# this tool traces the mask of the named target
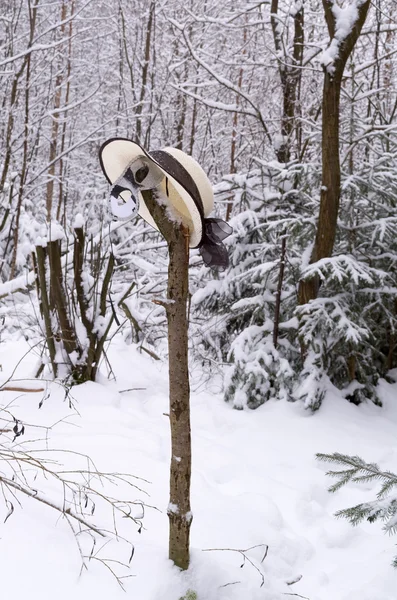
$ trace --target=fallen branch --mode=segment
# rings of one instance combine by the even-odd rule
[[[0,387],[0,392],[5,391],[25,392],[30,393],[34,393],[43,392],[46,390],[43,388],[27,388],[11,386],[8,386],[4,387]]]
[[[92,531],[103,537],[107,537],[102,531],[85,519],[71,510],[70,508],[65,508],[45,498],[37,491],[26,487],[10,479],[0,476],[0,484],[3,484],[9,488],[12,488],[50,507],[64,515],[67,515]]]

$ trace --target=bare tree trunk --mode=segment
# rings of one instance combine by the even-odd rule
[[[170,529],[169,546],[169,557],[175,564],[183,569],[187,569],[189,565],[189,548],[190,526],[192,518],[190,503],[191,455],[190,408],[189,404],[190,392],[188,366],[188,340],[187,309],[188,287],[188,249],[186,252],[186,235],[182,228],[176,228],[174,239],[170,245],[170,257],[168,277],[168,299],[173,302],[167,306],[170,382],[170,416],[172,453],[170,471],[170,501],[168,512]]]
[[[17,105],[19,86],[20,80],[27,66],[28,73],[26,77],[25,92],[25,123],[23,151],[23,163],[19,188],[14,233],[13,237],[14,244],[13,253],[11,261],[10,278],[13,278],[15,271],[18,242],[19,237],[18,230],[20,214],[23,197],[23,191],[26,174],[27,148],[29,109],[30,67],[31,55],[28,51],[23,59],[20,69],[15,73],[11,89],[10,100],[10,104],[8,112],[5,140],[6,149],[4,159],[2,159],[2,170],[0,178],[0,193],[3,191],[9,170],[12,153],[12,137],[14,126],[14,111]],[[29,37],[28,48],[32,47],[36,25],[37,9],[40,0],[34,0],[33,4],[28,0],[29,18]],[[6,209],[0,231],[4,228],[9,215],[12,201],[12,195],[10,189],[10,206]],[[11,222],[9,236],[11,236],[12,223]]]
[[[11,261],[10,280],[15,276],[16,264],[18,250],[19,234],[19,225],[27,170],[28,154],[29,120],[29,110],[30,106],[29,102],[30,94],[31,55],[29,53],[26,58],[25,106],[24,129],[23,154],[22,165],[20,176],[20,182],[15,220],[13,247],[13,252]],[[29,14],[30,36],[30,45],[33,39],[35,30],[37,13],[38,0],[32,6],[30,0],[28,2]]]
[[[29,124],[29,102],[30,80],[30,73],[31,55],[29,54],[27,58],[26,80],[25,89],[25,108],[23,154],[20,176],[20,181],[16,211],[13,239],[13,247],[10,270],[10,279],[15,278],[16,265],[18,252],[19,234],[19,227],[24,191],[27,170],[28,148]]]
[[[46,269],[45,265],[46,261],[46,250],[40,246],[36,246],[37,265],[37,269],[40,292],[40,306],[44,321],[47,345],[49,350],[50,360],[52,366],[54,377],[57,377],[57,365],[55,361],[56,350],[51,321],[51,314],[49,302],[46,275]]]
[[[324,76],[322,110],[322,182],[320,196],[320,211],[315,241],[310,261],[313,263],[323,258],[331,256],[335,240],[340,197],[340,183],[341,179],[339,149],[339,109],[342,78],[346,63],[355,45],[365,21],[371,0],[367,0],[358,7],[358,17],[353,27],[343,40],[339,41],[338,54],[331,66],[325,65],[324,70]],[[318,276],[311,279],[300,281],[298,293],[299,304],[304,304],[317,297],[319,288]],[[323,0],[325,16],[331,40],[333,40],[336,32],[336,18],[333,11],[334,0]]]
[[[64,216],[66,212],[66,193],[64,190],[64,180],[66,177],[63,158],[60,158],[59,163],[59,193],[58,206],[56,216],[58,222],[61,218],[62,203],[64,207]],[[69,103],[70,92],[71,70],[72,44],[73,28],[73,19],[69,23],[68,55],[67,63],[66,82],[66,90],[64,103],[66,107]],[[67,111],[65,111],[63,115],[63,120],[61,138],[60,154],[62,155],[64,151],[66,143],[67,125]],[[75,0],[71,0],[70,5],[70,15],[73,16],[75,8]],[[66,226],[65,219],[63,225]]]
[[[236,173],[236,149],[237,143],[238,121],[238,113],[237,111],[233,113],[232,128],[231,146],[230,165],[230,174]],[[233,203],[231,199],[227,205],[225,220],[228,221],[231,215]],[[240,67],[238,81],[238,88],[241,89],[243,80],[243,69],[244,68]],[[246,53],[246,49],[245,45],[247,40],[247,29],[245,26],[243,33],[243,39],[244,45],[242,54],[245,55]],[[240,101],[240,95],[236,93],[236,105],[238,108]]]
[[[303,56],[304,42],[304,13],[303,2],[294,15],[294,32],[292,52],[284,45],[280,30],[280,25],[278,15],[278,0],[271,0],[271,21],[274,43],[279,59],[278,66],[282,92],[281,143],[276,145],[275,150],[278,162],[289,163],[291,156],[292,134],[296,126],[297,154],[299,150],[299,130],[296,124],[296,103],[300,88],[302,73],[301,69]],[[286,244],[286,233],[282,230],[281,239],[281,247],[280,266],[276,297],[273,334],[273,344],[276,349],[278,344],[279,328],[281,312],[281,298],[285,266]],[[281,195],[284,190],[280,189]]]
[[[276,296],[275,311],[274,321],[273,336],[273,344],[276,349],[278,344],[279,325],[280,321],[281,303],[281,298],[285,267],[286,243],[286,234],[284,233],[282,237],[281,244],[281,248],[280,265],[278,281]]]
[[[85,238],[83,228],[79,227],[74,230],[75,237],[73,258],[74,278],[76,289],[76,294],[78,303],[80,310],[80,314],[82,323],[85,328],[89,343],[87,354],[85,369],[87,374],[87,379],[92,379],[92,367],[95,357],[95,350],[96,336],[93,330],[93,324],[88,317],[89,311],[89,303],[85,294],[83,282],[83,272],[84,254]]]
[[[155,5],[155,1],[153,0],[150,5],[148,21],[146,30],[145,51],[142,73],[141,89],[140,91],[139,104],[136,110],[136,137],[139,142],[141,142],[142,132],[142,121],[141,117],[143,109],[143,105],[146,94],[146,88],[148,79],[150,58],[151,40],[153,25]]]
[[[49,159],[48,178],[46,190],[46,198],[47,220],[51,222],[53,205],[54,189],[54,181],[56,166],[56,161],[58,142],[59,120],[59,115],[57,112],[61,104],[62,89],[61,87],[63,80],[62,70],[60,65],[58,65],[59,71],[56,76],[55,83],[55,92],[53,108],[54,108],[55,112],[52,116],[52,122],[50,144]],[[64,35],[66,25],[63,22],[65,21],[67,13],[67,4],[64,0],[62,4],[61,15],[61,20],[62,24],[60,28],[60,37]]]
[[[304,39],[304,14],[303,3],[294,16],[294,33],[292,55],[292,61],[287,48],[285,50],[280,30],[280,25],[278,15],[278,0],[272,0],[271,5],[271,22],[274,42],[277,53],[280,56],[279,61],[279,73],[281,81],[283,109],[282,108],[281,128],[282,142],[276,146],[276,150],[277,160],[282,163],[287,163],[290,159],[290,151],[292,134],[295,124],[295,108],[296,100],[301,78],[301,67],[303,55]]]
[[[177,117],[176,132],[177,142],[175,147],[181,150],[183,149],[185,129],[186,120],[187,104],[187,96],[182,92],[180,92],[177,97],[177,112],[176,110]],[[183,79],[186,81],[188,77],[188,67],[186,61],[185,66]]]
[[[171,437],[170,494],[170,500],[168,508],[169,524],[169,557],[180,569],[187,569],[189,565],[189,544],[192,516],[190,504],[191,455],[190,402],[190,391],[188,365],[188,329],[187,312],[188,290],[189,235],[187,230],[169,219],[166,214],[166,208],[158,203],[151,192],[143,192],[146,204],[165,239],[169,249],[168,292],[166,302],[157,301],[166,309],[168,325],[170,415]]]
[[[48,251],[50,267],[50,272],[51,294],[59,319],[62,336],[62,341],[68,356],[76,352],[78,356],[82,355],[79,347],[74,328],[72,327],[67,310],[67,300],[63,284],[61,257],[61,245],[59,240],[48,242]]]
[[[198,108],[198,103],[196,99],[194,99],[193,102],[190,133],[190,138],[189,155],[193,155],[196,131],[196,124]],[[196,88],[195,91],[196,93]]]

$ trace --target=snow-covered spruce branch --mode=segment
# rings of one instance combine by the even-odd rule
[[[323,258],[307,266],[304,270],[302,275],[302,279],[310,279],[317,276],[323,281],[330,278],[337,280],[340,284],[344,281],[352,281],[356,284],[363,281],[369,284],[374,284],[384,279],[387,275],[385,272],[358,261],[352,256],[340,254],[340,255]]]
[[[375,500],[363,503],[338,511],[335,516],[345,518],[353,525],[357,525],[364,520],[372,523],[380,520],[384,522],[383,530],[390,534],[397,534],[397,492],[391,493],[393,489],[397,487],[397,475],[389,470],[382,471],[376,463],[367,463],[359,457],[346,455],[339,453],[327,454],[317,453],[316,458],[321,461],[334,464],[343,468],[337,471],[328,471],[327,474],[338,481],[328,488],[330,492],[335,492],[348,483],[365,483],[379,481],[381,485]],[[397,555],[392,562],[393,566],[397,568]]]
[[[316,336],[321,331],[333,334],[334,341],[342,339],[353,344],[359,344],[370,337],[370,332],[363,322],[357,322],[357,318],[348,303],[346,295],[340,294],[329,298],[326,297],[313,300],[308,304],[297,307],[296,314],[299,319],[300,325],[300,334],[305,342],[309,344]]]

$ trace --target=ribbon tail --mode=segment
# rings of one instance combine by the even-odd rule
[[[208,267],[218,269],[222,271],[226,269],[229,265],[229,260],[227,248],[223,243],[223,240],[231,234],[233,230],[231,226],[221,219],[215,218],[204,219],[204,231],[199,250],[204,262]]]

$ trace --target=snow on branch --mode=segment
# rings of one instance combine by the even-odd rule
[[[362,281],[371,284],[384,279],[387,275],[385,272],[371,267],[363,262],[359,262],[353,257],[349,255],[342,255],[323,258],[316,262],[308,265],[304,270],[302,276],[303,279],[310,279],[317,276],[323,281],[327,279],[335,279],[340,283],[347,281],[353,281],[356,285]]]
[[[32,271],[26,275],[22,275],[14,279],[0,284],[0,299],[17,292],[24,292],[28,290],[34,283],[36,277],[34,272]]]
[[[339,6],[335,0],[323,0],[324,11],[329,33],[331,40],[329,45],[323,53],[320,59],[320,63],[330,75],[334,75],[336,71],[337,67],[336,63],[339,62],[343,70],[344,65],[362,29],[370,4],[370,0],[355,0],[349,5],[343,8]]]
[[[313,342],[321,331],[328,334],[332,333],[334,339],[341,339],[350,343],[357,345],[369,337],[370,333],[368,329],[362,326],[362,324],[355,322],[354,317],[349,308],[343,295],[339,295],[331,298],[316,298],[309,303],[299,306],[296,311],[300,322],[300,334],[305,343],[309,344]]]

